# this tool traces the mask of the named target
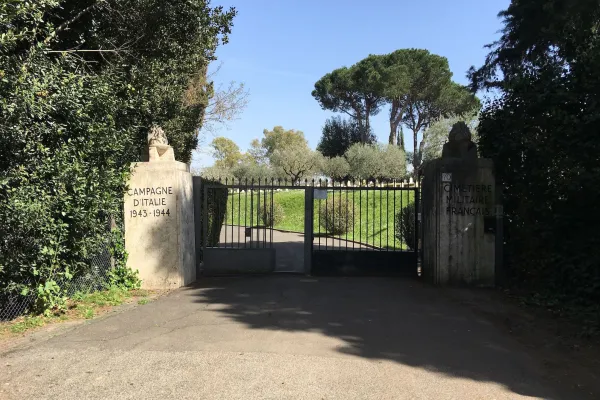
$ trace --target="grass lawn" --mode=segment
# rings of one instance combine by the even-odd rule
[[[394,191],[364,190],[359,191],[329,190],[328,197],[335,197],[336,205],[341,194],[343,200],[353,201],[355,207],[354,220],[354,227],[349,229],[347,233],[336,237],[372,245],[377,247],[406,248],[394,235],[395,214],[408,205],[414,202],[415,191]],[[254,226],[263,224],[258,212],[258,203],[270,205],[271,192],[266,192],[266,203],[264,193],[260,195],[260,201],[258,194],[251,195],[246,193],[230,193],[228,199],[226,221],[228,225]],[[283,191],[273,193],[274,202],[280,204],[284,211],[284,219],[275,225],[275,229],[304,233],[304,190],[297,190],[291,189],[287,192]],[[325,228],[320,222],[319,208],[320,204],[325,205],[325,200],[315,200],[314,217],[314,234],[326,235]]]

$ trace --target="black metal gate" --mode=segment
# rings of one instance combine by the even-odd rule
[[[357,185],[353,183],[331,184],[322,181],[312,192],[314,232],[311,256],[311,275],[321,275],[418,276],[419,234],[419,222],[418,215],[420,195],[419,190],[416,186],[403,183],[365,183]]]
[[[266,181],[208,181],[194,177],[194,196],[196,219],[196,244],[199,273],[210,275],[285,272],[291,272],[318,275],[391,275],[416,276],[419,250],[418,230],[419,188],[402,183],[351,183],[335,184],[325,181],[306,181],[300,186],[274,180]],[[282,208],[281,201],[287,208],[283,222],[278,220],[277,209]]]
[[[275,184],[264,181],[215,181],[198,179],[194,184],[201,187],[194,192],[201,194],[201,199],[195,198],[196,210],[200,209],[201,218],[196,225],[196,236],[197,256],[200,274],[219,275],[257,273],[269,273],[275,271],[275,250],[273,245],[274,227],[268,220],[273,211]]]

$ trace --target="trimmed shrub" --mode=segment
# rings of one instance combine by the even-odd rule
[[[395,236],[399,241],[407,246],[411,250],[415,250],[415,231],[416,233],[415,220],[416,216],[415,203],[410,203],[399,211],[395,217]]]
[[[334,199],[330,198],[320,204],[319,211],[319,215],[320,225],[325,229],[327,233],[335,235],[341,235],[353,230],[354,224],[354,203],[350,200],[345,199],[340,196],[340,197]]]
[[[262,221],[265,226],[272,227],[282,222],[282,221],[285,216],[284,210],[282,206],[277,202],[273,202],[272,207],[268,203],[265,208],[265,206],[261,207],[258,211]]]
[[[201,224],[205,224],[204,217],[207,216],[207,243],[208,247],[217,247],[219,243],[221,230],[226,217],[228,193],[227,187],[220,182],[208,179],[202,179],[202,185],[211,185],[211,187],[206,190],[207,198],[207,209],[201,214]],[[204,204],[204,195],[205,191],[203,187],[201,193],[200,204]],[[201,243],[204,243],[204,228],[201,231]]]

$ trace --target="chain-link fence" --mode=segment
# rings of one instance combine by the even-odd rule
[[[78,292],[89,293],[104,289],[109,279],[108,274],[112,266],[112,261],[108,245],[104,249],[95,256],[90,259],[90,267],[85,273],[74,276],[72,280],[63,279],[59,279],[57,283],[69,297]],[[6,321],[11,320],[27,312],[31,307],[35,300],[35,292],[31,291],[28,295],[24,296],[19,292],[10,293],[5,295],[0,295],[0,321]],[[33,282],[30,281],[27,283],[30,288]]]

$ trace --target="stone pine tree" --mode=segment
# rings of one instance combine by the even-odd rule
[[[414,170],[418,169],[421,160],[419,138],[423,131],[434,121],[440,118],[463,114],[479,107],[479,100],[465,87],[453,82],[447,59],[420,49],[402,49],[386,55],[371,55],[351,66],[337,69],[327,74],[315,83],[315,88],[312,93],[323,109],[344,113],[350,116],[362,127],[370,128],[369,118],[378,113],[385,104],[389,104],[389,120],[390,126],[388,144],[397,144],[398,127],[404,126],[412,131],[413,139],[413,152],[412,161]],[[363,132],[361,143],[368,143],[367,131]]]
[[[327,74],[315,83],[315,88],[312,92],[312,96],[317,100],[323,109],[348,114],[362,129],[361,143],[369,143],[370,121],[370,116],[377,115],[385,101],[382,86],[385,82],[381,78],[379,74],[382,69],[380,56],[370,56],[350,67],[339,68]]]
[[[403,125],[412,131],[413,141],[413,151],[412,162],[415,172],[419,167],[421,160],[421,151],[419,143],[419,135],[435,121],[440,118],[456,115],[461,115],[479,107],[479,101],[467,88],[452,81],[452,75],[446,58],[433,54],[426,50],[416,49],[402,49],[385,56],[384,70],[380,75],[385,82],[384,91],[386,100],[390,106],[389,117],[390,126],[389,143],[393,145],[397,135],[398,127]]]

